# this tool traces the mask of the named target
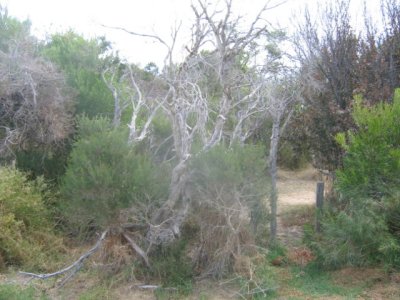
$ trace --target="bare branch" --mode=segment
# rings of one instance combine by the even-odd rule
[[[150,265],[149,260],[146,253],[141,249],[127,233],[123,233],[122,235],[130,245],[135,252],[141,256],[145,263],[148,268],[150,268]]]
[[[81,268],[85,260],[91,256],[93,254],[98,251],[98,250],[101,246],[108,233],[108,230],[105,230],[101,235],[100,237],[94,246],[88,251],[81,256],[73,263],[65,268],[55,272],[51,273],[43,274],[39,274],[27,272],[20,271],[19,274],[36,278],[41,279],[45,279],[61,275],[67,273],[71,271],[73,275],[74,274]],[[71,277],[67,277],[68,279]]]

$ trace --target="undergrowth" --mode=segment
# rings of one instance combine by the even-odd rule
[[[10,266],[17,266],[25,268],[28,270],[50,270],[55,267],[61,253],[65,251],[62,239],[56,235],[53,227],[51,213],[47,203],[52,201],[52,197],[44,181],[40,178],[33,181],[28,180],[26,174],[14,169],[6,168],[0,168],[0,269]]]
[[[43,292],[39,291],[32,286],[24,287],[12,284],[1,284],[0,287],[0,300],[45,300],[49,299],[45,294],[44,296]]]
[[[301,291],[305,296],[318,297],[336,296],[340,296],[352,299],[357,297],[363,290],[361,286],[345,287],[341,285],[335,284],[330,273],[322,270],[317,264],[311,263],[305,267],[293,266],[291,267],[292,279],[288,283],[288,285],[296,289]]]

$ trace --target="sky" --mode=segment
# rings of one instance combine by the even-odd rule
[[[153,40],[133,36],[104,26],[122,27],[128,30],[143,33],[156,34],[168,41],[172,28],[182,22],[182,28],[190,28],[192,13],[190,6],[192,0],[44,0],[0,0],[1,5],[7,8],[10,16],[23,20],[28,18],[32,21],[32,32],[42,39],[54,32],[64,32],[70,29],[88,38],[98,36],[104,36],[113,43],[113,48],[119,50],[121,56],[134,63],[138,63],[143,66],[149,62],[154,62],[161,66],[164,55],[164,48]],[[273,24],[278,24],[289,31],[293,30],[293,15],[300,12],[306,4],[314,11],[318,10],[321,0],[269,0],[271,6],[284,2],[279,6],[266,12],[265,18]],[[268,0],[236,0],[233,7],[234,13],[243,15],[245,19],[250,20]],[[355,16],[355,20],[359,22],[362,11],[362,5],[364,1],[371,7],[372,14],[376,13],[379,8],[379,0],[358,0],[353,0],[352,11]],[[182,37],[182,43],[185,39],[185,34],[183,30]],[[219,0],[209,0],[211,4]],[[183,52],[183,48],[177,51]]]

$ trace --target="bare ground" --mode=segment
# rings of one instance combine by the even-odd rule
[[[319,175],[317,171],[311,167],[309,167],[303,170],[299,171],[278,170],[278,213],[288,207],[298,205],[313,205],[315,202],[315,195],[316,183],[318,180]]]
[[[280,217],[281,214],[289,209],[306,205],[309,206],[315,205],[315,195],[316,183],[319,179],[319,175],[317,171],[311,167],[309,167],[303,170],[299,171],[278,170],[278,180],[277,184],[278,192],[278,216],[277,220],[278,226],[277,231],[278,240],[287,247],[293,247],[298,246],[301,242],[303,234],[302,226],[292,226],[288,227],[284,226]]]

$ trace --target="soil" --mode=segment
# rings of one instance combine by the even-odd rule
[[[302,226],[295,226],[285,227],[282,223],[280,216],[286,210],[295,208],[297,206],[310,206],[315,205],[315,197],[316,184],[319,178],[319,173],[313,167],[309,167],[300,171],[278,170],[278,180],[277,184],[278,192],[278,197],[277,236],[279,241],[287,247],[291,248],[299,246],[301,243],[303,235],[303,230]]]
[[[278,192],[278,213],[289,207],[299,205],[313,205],[315,202],[315,197],[316,183],[319,178],[319,174],[316,170],[311,167],[305,169],[300,171],[278,170],[278,180],[277,184]]]

